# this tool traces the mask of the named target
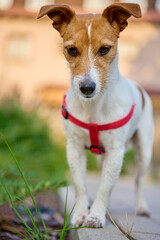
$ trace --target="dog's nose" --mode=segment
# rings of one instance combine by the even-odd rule
[[[88,95],[90,95],[95,91],[96,85],[94,82],[81,82],[80,85],[80,90],[83,94]]]

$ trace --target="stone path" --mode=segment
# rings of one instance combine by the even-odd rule
[[[110,200],[109,208],[109,212],[114,221],[119,228],[119,229],[114,225],[109,216],[108,218],[106,227],[103,229],[83,229],[75,230],[71,231],[70,240],[116,240],[114,239],[121,240],[125,239],[138,240],[160,240],[160,184],[147,183],[144,191],[151,213],[151,218],[135,217],[134,201],[135,197],[134,190],[134,180],[127,178],[120,178],[117,183],[112,193]],[[89,175],[87,181],[87,185],[90,201],[92,202],[96,193],[99,183],[100,176],[96,175]],[[75,202],[75,199],[73,187],[69,187],[68,202],[68,213],[70,212]],[[66,189],[61,189],[60,193],[61,199],[65,200]]]

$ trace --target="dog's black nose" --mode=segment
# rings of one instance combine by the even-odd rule
[[[94,82],[86,82],[88,81],[84,82],[86,81],[80,83],[80,90],[83,94],[88,95],[90,95],[95,91],[96,85]]]

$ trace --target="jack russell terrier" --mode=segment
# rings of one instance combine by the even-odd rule
[[[67,5],[49,5],[41,7],[38,18],[47,15],[53,22],[53,26],[60,34],[63,39],[63,50],[71,71],[71,86],[64,98],[62,109],[63,120],[67,142],[67,157],[75,188],[76,196],[76,204],[74,214],[72,218],[72,225],[77,226],[105,227],[105,216],[110,194],[120,173],[127,143],[131,140],[136,150],[137,156],[136,192],[137,214],[145,216],[149,216],[148,208],[142,193],[144,175],[149,165],[152,153],[153,131],[153,122],[152,105],[149,97],[146,92],[135,83],[121,76],[118,69],[118,61],[117,44],[120,33],[128,25],[127,19],[132,16],[139,19],[141,16],[141,11],[138,4],[124,3],[116,3],[105,8],[102,14],[84,14],[76,15],[74,11]],[[86,160],[85,147],[90,149],[93,153],[97,154],[98,158],[102,163],[102,171],[99,189],[90,210],[85,183],[86,167]]]

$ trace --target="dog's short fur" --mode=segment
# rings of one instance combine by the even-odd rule
[[[38,17],[39,18],[47,14],[49,18],[53,20],[53,27],[58,30],[63,40],[63,44],[64,54],[69,64],[71,71],[71,85],[66,98],[68,109],[73,116],[86,123],[93,123],[104,124],[118,120],[125,116],[129,111],[134,102],[136,105],[134,113],[130,121],[122,127],[117,129],[107,131],[99,132],[100,142],[107,152],[102,156],[98,157],[102,163],[102,172],[100,184],[96,197],[89,211],[88,208],[89,204],[85,185],[86,163],[86,157],[84,145],[90,146],[89,131],[79,127],[64,119],[64,126],[67,139],[67,156],[75,187],[76,195],[76,205],[72,223],[75,226],[86,226],[103,227],[105,224],[105,215],[110,193],[119,175],[121,168],[127,142],[131,139],[137,151],[137,172],[136,177],[137,201],[137,213],[144,215],[149,215],[147,205],[142,194],[143,178],[151,160],[152,150],[153,120],[152,107],[150,99],[145,90],[140,90],[136,83],[129,81],[120,75],[118,68],[118,60],[117,45],[119,34],[127,25],[127,20],[131,15],[137,18],[141,17],[141,12],[138,4],[120,3],[115,3],[104,9],[103,14],[90,14],[78,15],[66,5],[51,5],[42,7]],[[87,84],[94,86],[94,91],[88,92],[86,89]],[[84,87],[82,92],[81,86]]]

